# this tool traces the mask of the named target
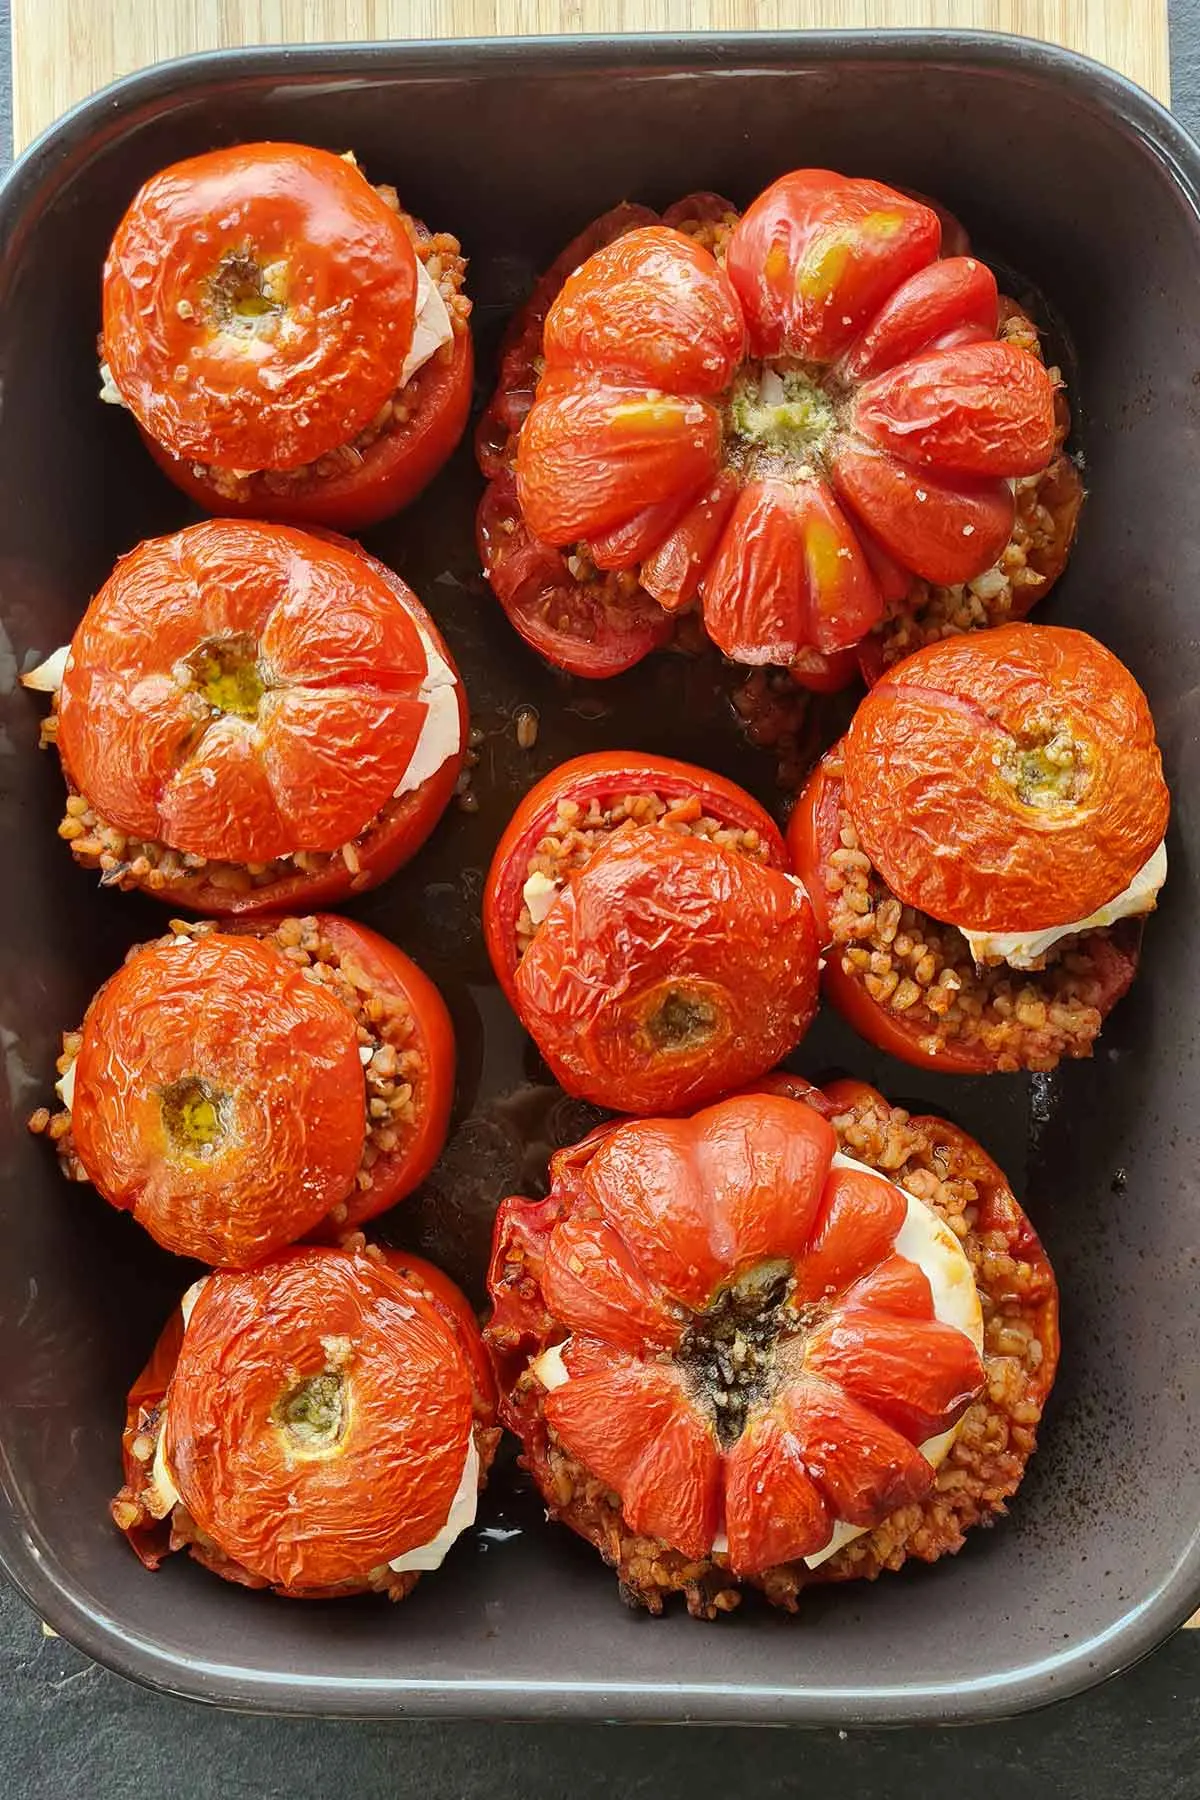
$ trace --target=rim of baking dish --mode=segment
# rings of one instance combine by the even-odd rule
[[[64,1569],[25,1505],[5,1447],[0,1440],[0,1567],[31,1608],[53,1629],[102,1665],[144,1686],[209,1703],[268,1713],[371,1717],[399,1715],[611,1719],[862,1726],[928,1723],[971,1723],[1013,1716],[1076,1694],[1122,1671],[1155,1649],[1200,1605],[1200,1517],[1176,1563],[1160,1584],[1102,1632],[1031,1663],[966,1679],[854,1686],[661,1680],[303,1675],[186,1655],[124,1625]],[[702,70],[854,62],[929,63],[1003,70],[1043,81],[1048,74],[1081,102],[1108,112],[1159,159],[1200,226],[1200,145],[1151,94],[1104,64],[1040,41],[988,31],[836,31],[648,34],[310,44],[232,48],[181,57],[123,77],[77,104],[34,139],[0,184],[0,299],[27,231],[98,148],[209,84],[347,77],[385,66],[414,74],[525,71],[677,65]]]

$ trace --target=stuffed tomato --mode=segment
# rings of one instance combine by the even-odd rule
[[[404,1599],[424,1571],[438,1569],[457,1537],[471,1525],[497,1442],[495,1389],[474,1317],[465,1299],[440,1271],[407,1254],[366,1247],[290,1249],[250,1270],[212,1274],[188,1290],[129,1396],[123,1443],[125,1484],[111,1505],[112,1516],[146,1566],[155,1570],[167,1554],[180,1549],[226,1580],[296,1598],[329,1598],[369,1591]]]
[[[499,843],[486,884],[484,922],[489,955],[505,993],[565,1091],[617,1112],[669,1111],[699,1103],[766,1072],[795,1046],[814,1017],[818,992],[817,936],[812,908],[803,886],[789,875],[779,830],[753,797],[718,775],[668,759],[610,752],[576,758],[551,773],[525,797]]]
[[[618,1574],[623,1596],[658,1613],[671,1592],[682,1592],[693,1615],[710,1618],[735,1606],[747,1584],[790,1610],[806,1584],[862,1577],[957,1551],[969,1526],[993,1522],[1021,1481],[1058,1360],[1057,1288],[1044,1252],[999,1169],[968,1136],[937,1118],[912,1118],[860,1083],[840,1082],[823,1095],[795,1077],[775,1079],[690,1117],[612,1123],[554,1158],[546,1200],[508,1199],[498,1213],[489,1284],[493,1312],[485,1333],[499,1372],[502,1420],[515,1432],[550,1512],[592,1542]]]
[[[372,187],[351,157],[299,145],[269,143],[232,146],[170,166],[141,187],[113,237],[103,273],[102,397],[131,411],[156,462],[204,510],[359,530],[410,503],[444,463],[466,428],[474,364],[458,239],[430,231],[401,208],[393,187]]]
[[[57,745],[69,789],[60,831],[76,859],[108,885],[144,888],[163,900],[200,912],[227,914],[329,904],[379,883],[417,851],[451,800],[466,750],[467,714],[464,688],[433,620],[401,578],[349,540],[248,521],[207,522],[140,545],[121,561],[89,606],[70,644],[26,678],[27,686],[54,691],[54,710],[45,735]]]
[[[1111,653],[1085,633],[1054,627],[1020,624],[927,647],[893,667],[860,704],[847,734],[812,774],[788,825],[792,863],[810,890],[826,950],[826,995],[866,1038],[907,1061],[962,1073],[1053,1069],[1061,1058],[1088,1056],[1107,1015],[1135,978],[1144,916],[1153,909],[1166,874],[1165,831],[1170,805],[1149,707],[1135,679]]]
[[[330,915],[255,921],[232,932],[179,924],[164,938],[137,947],[92,1000],[79,1030],[64,1034],[58,1089],[62,1110],[39,1109],[30,1124],[54,1141],[66,1175],[90,1182],[113,1207],[130,1213],[165,1248],[215,1266],[245,1266],[312,1233],[342,1235],[406,1197],[426,1176],[444,1145],[454,1088],[454,1035],[438,989],[402,951],[362,925]]]
[[[492,586],[516,628],[541,655],[581,675],[616,674],[664,640],[679,609],[698,605],[709,637],[734,661],[787,666],[804,683],[825,688],[849,681],[861,659],[868,674],[948,623],[979,627],[1023,613],[1065,564],[1083,489],[1061,447],[1069,417],[1029,318],[999,294],[993,274],[944,229],[941,209],[877,183],[802,169],[768,187],[741,218],[715,195],[692,196],[658,218],[625,205],[594,223],[549,271],[509,333],[495,395],[476,440],[488,486],[479,515],[480,552]]]

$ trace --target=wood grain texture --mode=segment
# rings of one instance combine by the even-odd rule
[[[1167,0],[12,0],[14,131],[18,151],[74,102],[117,77],[154,62],[193,51],[248,44],[581,32],[783,29],[827,27],[991,29],[1046,39],[1107,62],[1165,101],[1169,98]]]
[[[1170,96],[1167,0],[153,0],[12,0],[14,149],[20,150],[69,106],[118,77],[163,59],[202,50],[251,44],[593,32],[608,36],[633,31],[936,27],[1004,31],[1054,42],[1111,65],[1167,103]],[[1200,1612],[1187,1623],[1200,1628]]]

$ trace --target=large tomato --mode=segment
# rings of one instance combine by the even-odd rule
[[[736,1096],[688,1119],[630,1121],[607,1128],[555,1159],[546,1201],[507,1200],[498,1213],[489,1287],[495,1311],[486,1331],[501,1381],[501,1417],[523,1439],[526,1461],[552,1509],[599,1545],[638,1598],[659,1605],[664,1584],[696,1592],[701,1610],[729,1577],[769,1582],[771,1571],[816,1557],[930,1498],[955,1428],[984,1385],[982,1309],[968,1253],[937,1213],[863,1163],[842,1157],[832,1119],[854,1105],[850,1094],[833,1094],[815,1106],[772,1092]],[[1037,1312],[1052,1379],[1056,1326],[1051,1277]],[[1036,1241],[993,1164],[986,1164],[1032,1257]]]
[[[674,1110],[728,1090],[771,1067],[797,1043],[814,1015],[817,987],[817,938],[807,894],[783,872],[782,847],[775,825],[750,796],[730,782],[684,763],[621,753],[599,753],[566,763],[528,793],[501,839],[485,886],[485,938],[499,979],[522,1021],[566,1091],[618,1111]],[[546,905],[537,920],[525,911],[530,873],[541,873]],[[553,878],[530,868],[546,842],[561,846]],[[523,916],[531,921],[528,944],[519,939]]]
[[[405,383],[401,379],[418,315],[418,252],[430,235],[388,203],[349,159],[297,144],[248,144],[208,153],[163,170],[142,186],[118,227],[104,267],[102,348],[111,380],[164,472],[209,511],[361,529],[408,503],[446,460],[465,428],[470,402],[473,356],[465,309],[450,313],[453,337]],[[402,390],[403,417],[356,447],[355,442]],[[332,456],[338,467],[293,484],[271,480],[277,473],[309,468]],[[237,492],[222,476],[237,475]]]
[[[376,884],[414,854],[451,799],[466,750],[466,703],[462,685],[431,617],[399,577],[347,540],[266,524],[230,521],[199,524],[167,538],[148,540],[120,561],[75,632],[59,692],[57,740],[68,779],[90,808],[88,825],[73,824],[72,850],[116,885],[144,887],[173,904],[222,915],[327,903]],[[432,768],[408,775],[426,728],[442,734]]]
[[[70,1143],[93,1186],[114,1206],[129,1211],[166,1248],[213,1265],[245,1266],[319,1228],[341,1234],[398,1202],[425,1177],[444,1144],[454,1084],[454,1043],[449,1017],[437,989],[401,951],[361,925],[328,915],[309,921],[255,921],[236,936],[218,932],[173,935],[139,948],[97,994],[86,1013],[70,1078]],[[362,1052],[366,1035],[367,1080],[386,1065],[395,1075],[402,1054],[410,1097],[382,1126],[368,1115]],[[353,1002],[345,1004],[338,984],[310,979],[313,964],[341,972]],[[377,1023],[359,1031],[358,1006]],[[374,1083],[384,1095],[395,1092],[396,1080]],[[389,1031],[398,1013],[404,1032]]]
[[[374,1589],[402,1597],[427,1559],[395,1573],[387,1565],[437,1538],[447,1523],[474,1445],[483,1479],[494,1448],[494,1400],[476,1325],[463,1297],[430,1266],[374,1251],[306,1248],[282,1253],[250,1271],[216,1273],[192,1291],[187,1319],[177,1310],[129,1397],[124,1443],[126,1485],[113,1503],[113,1518],[152,1569],[169,1550],[183,1548],[224,1578],[296,1597],[319,1597]],[[161,1491],[163,1468],[175,1491]]]
[[[941,257],[940,218],[928,205],[876,183],[805,169],[776,181],[731,228],[722,266],[694,231],[609,216],[609,236],[527,322],[519,371],[504,368],[485,441],[484,471],[497,476],[499,425],[507,427],[519,517],[491,502],[527,550],[571,546],[589,569],[635,575],[639,605],[648,594],[670,613],[699,595],[709,636],[736,661],[794,665],[830,686],[834,658],[859,643],[914,580],[959,584],[989,568],[1008,541],[1015,513],[1010,479],[1045,469],[1057,445],[1054,386],[1036,355],[997,336],[998,296],[992,273],[970,255]],[[563,635],[587,640],[588,619],[560,605]],[[530,351],[541,312],[540,365]],[[565,661],[561,642],[534,646]]]

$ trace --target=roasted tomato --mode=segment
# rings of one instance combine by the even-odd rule
[[[626,207],[597,222],[539,287],[502,359],[500,384],[477,439],[481,463],[492,484],[479,516],[483,565],[517,629],[546,657],[581,674],[615,673],[654,645],[652,600],[668,615],[698,599],[709,636],[734,661],[794,667],[799,680],[826,689],[853,677],[852,650],[889,616],[929,602],[930,587],[962,586],[996,566],[1014,534],[1013,480],[1038,482],[1051,465],[1067,424],[1026,315],[1001,300],[991,271],[969,254],[942,255],[942,217],[929,204],[876,183],[805,169],[778,180],[740,218],[716,196],[693,196],[657,223]]]
[[[51,736],[57,742],[70,792],[60,830],[79,862],[100,871],[103,884],[139,888],[201,913],[230,914],[330,903],[379,883],[416,852],[453,795],[466,746],[465,691],[432,619],[402,579],[349,541],[268,524],[209,522],[142,544],[122,560],[89,606],[70,646],[25,679],[31,687],[57,689]]]
[[[618,1112],[672,1111],[717,1095],[766,1071],[795,1046],[813,1018],[818,987],[816,930],[807,894],[783,872],[787,861],[776,826],[749,795],[723,778],[686,764],[624,752],[579,757],[555,770],[525,797],[501,839],[486,883],[484,933],[500,984],[565,1090]]]
[[[248,1271],[216,1273],[189,1289],[129,1397],[124,1446],[125,1485],[112,1504],[112,1516],[149,1569],[179,1548],[225,1579],[301,1599],[374,1591],[401,1600],[424,1571],[438,1568],[455,1539],[471,1524],[498,1438],[494,1395],[476,1325],[465,1300],[438,1270],[361,1244],[340,1249],[309,1247],[287,1251]]]
[[[788,826],[792,863],[810,891],[828,954],[823,977],[828,997],[866,1038],[907,1061],[964,1073],[1053,1068],[1062,1057],[1088,1056],[1106,1015],[1127,990],[1136,971],[1142,916],[1153,908],[1167,870],[1163,840],[1169,804],[1149,707],[1135,680],[1109,651],[1080,631],[1022,624],[930,646],[895,666],[861,703],[849,732],[811,776]]]
[[[607,1127],[553,1159],[547,1200],[507,1199],[498,1215],[488,1284],[494,1310],[485,1334],[499,1370],[502,1419],[521,1437],[525,1460],[551,1511],[600,1548],[627,1593],[655,1612],[670,1591],[683,1590],[692,1613],[709,1618],[736,1605],[743,1582],[790,1608],[806,1582],[867,1575],[958,1549],[966,1526],[995,1517],[1020,1480],[1058,1355],[1054,1276],[1000,1172],[969,1138],[936,1120],[912,1119],[860,1084],[842,1084],[825,1097],[788,1077],[777,1092],[742,1093],[690,1118],[638,1120]],[[936,1470],[952,1451],[955,1481],[938,1483]]]
[[[460,244],[401,211],[394,188],[370,186],[352,158],[298,145],[270,143],[234,146],[174,164],[143,185],[118,227],[103,272],[102,397],[129,408],[159,466],[205,510],[359,530],[408,504],[440,468],[462,435],[469,412],[473,364]]]
[[[59,1087],[65,1110],[55,1115],[41,1108],[30,1123],[55,1141],[66,1174],[92,1184],[116,1208],[130,1211],[163,1247],[213,1265],[245,1266],[315,1230],[341,1235],[405,1197],[429,1172],[445,1140],[454,1086],[454,1041],[449,1016],[437,989],[403,952],[360,924],[326,915],[302,919],[258,920],[231,933],[179,924],[170,936],[136,948],[92,1000],[79,1031],[64,1034]]]

